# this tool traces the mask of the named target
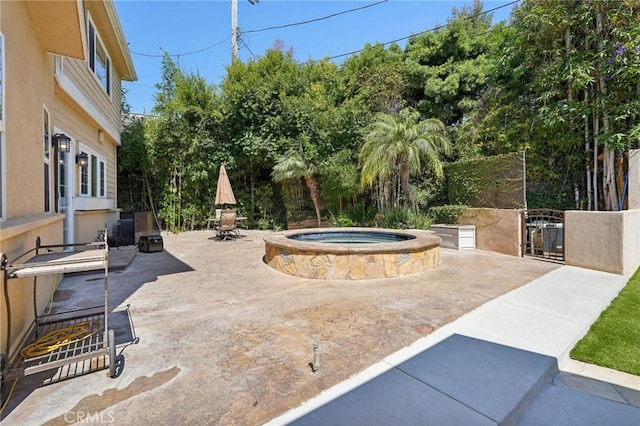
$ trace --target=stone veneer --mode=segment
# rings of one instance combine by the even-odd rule
[[[416,230],[407,231],[391,230],[384,230],[376,228],[317,228],[310,229],[278,232],[265,237],[265,260],[268,265],[279,271],[290,275],[307,278],[341,280],[354,280],[397,277],[435,269],[438,265],[441,239],[432,232]],[[325,243],[295,240],[287,237],[295,234],[306,233],[337,232],[341,231],[386,233],[416,236],[412,239],[403,241],[365,244],[345,244]]]

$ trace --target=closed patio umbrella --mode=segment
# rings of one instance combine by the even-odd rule
[[[215,204],[218,205],[232,204],[234,205],[237,203],[224,165],[223,163],[220,167],[215,200]]]

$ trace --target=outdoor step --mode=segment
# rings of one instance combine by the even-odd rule
[[[501,425],[513,425],[544,387],[559,370],[555,358],[461,335],[453,335],[430,349],[399,365],[398,369],[445,394],[464,405],[473,409]]]
[[[555,358],[460,335],[454,335],[381,375],[295,421],[296,425],[319,424],[487,424],[511,425],[516,424],[527,408],[558,371]]]
[[[640,409],[633,402],[637,402],[639,391],[626,390],[632,397],[630,402],[624,393],[611,389],[612,385],[600,381],[598,386],[594,386],[594,380],[574,376],[579,381],[590,381],[584,390],[584,386],[568,385],[555,380],[544,388],[540,394],[524,413],[518,424],[519,426],[548,425],[606,425],[610,424],[636,426],[640,423]]]

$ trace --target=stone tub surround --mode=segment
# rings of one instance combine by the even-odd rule
[[[437,267],[440,261],[440,247],[441,239],[432,232],[419,230],[389,230],[377,228],[315,228],[311,229],[283,231],[265,236],[265,262],[274,269],[290,275],[307,278],[338,280],[355,280],[398,277],[431,270]],[[360,244],[340,244],[293,240],[289,236],[298,234],[319,233],[323,232],[363,232],[384,233],[415,236],[415,238],[404,241]]]

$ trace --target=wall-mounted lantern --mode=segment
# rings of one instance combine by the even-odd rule
[[[65,153],[70,151],[71,138],[66,135],[62,133],[57,133],[53,135],[52,144],[56,150],[56,151],[61,152],[65,152]]]
[[[86,167],[88,164],[88,154],[84,152],[81,152],[76,155],[76,163],[82,167]]]

